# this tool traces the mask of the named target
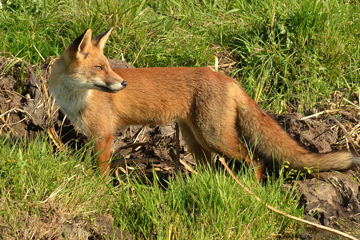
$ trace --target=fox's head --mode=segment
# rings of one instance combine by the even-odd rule
[[[69,46],[65,50],[58,61],[54,65],[52,72],[52,75],[59,77],[63,80],[65,85],[70,88],[76,90],[89,89],[93,89],[106,92],[115,93],[125,88],[128,83],[112,70],[107,59],[103,54],[103,50],[106,42],[111,32],[112,28],[111,27],[108,31],[92,38],[92,33],[91,29],[88,29]],[[49,83],[51,83],[52,78],[50,75]]]

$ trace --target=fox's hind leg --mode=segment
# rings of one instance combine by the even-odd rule
[[[258,181],[261,181],[263,173],[264,173],[265,169],[265,163],[262,159],[258,159],[255,154],[252,155],[252,159],[247,148],[244,143],[241,143],[237,135],[232,135],[230,138],[229,134],[226,138],[222,139],[223,143],[217,145],[215,149],[219,154],[222,153],[228,158],[236,159],[245,161],[246,164],[249,169],[253,168]],[[230,139],[233,138],[233,140]]]
[[[204,165],[208,164],[209,162],[212,166],[211,161],[211,152],[203,147],[198,141],[196,137],[188,124],[184,122],[179,121],[179,125],[180,127],[181,133],[188,147],[188,151],[192,154],[197,164]]]
[[[219,131],[214,132],[211,134],[205,134],[211,131],[203,131],[204,137],[206,143],[212,150],[220,155],[225,155],[227,158],[240,160],[244,161],[249,168],[253,168],[255,172],[256,178],[260,181],[265,170],[265,165],[263,160],[258,158],[253,154],[252,159],[247,148],[244,143],[242,143],[238,134],[238,131],[235,126],[236,118],[232,118],[228,116],[228,117],[222,119],[222,122],[218,126]]]

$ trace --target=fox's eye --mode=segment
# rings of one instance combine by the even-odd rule
[[[99,70],[103,71],[105,69],[101,66],[95,66],[95,68],[97,68]]]

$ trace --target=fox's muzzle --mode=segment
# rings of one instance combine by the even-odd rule
[[[127,81],[123,81],[121,82],[111,83],[107,83],[103,82],[103,84],[96,84],[94,85],[96,89],[104,92],[115,93],[119,92],[119,91],[124,89],[127,85],[128,84]]]

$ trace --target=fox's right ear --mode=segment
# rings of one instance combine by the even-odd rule
[[[110,29],[103,33],[96,36],[92,39],[92,42],[102,53],[105,46],[105,44],[113,28],[112,26]]]
[[[91,41],[92,33],[91,29],[87,29],[84,33],[75,40],[72,44],[72,49],[75,53],[76,60],[77,59],[83,59],[87,57],[91,51],[92,49],[92,45]]]

